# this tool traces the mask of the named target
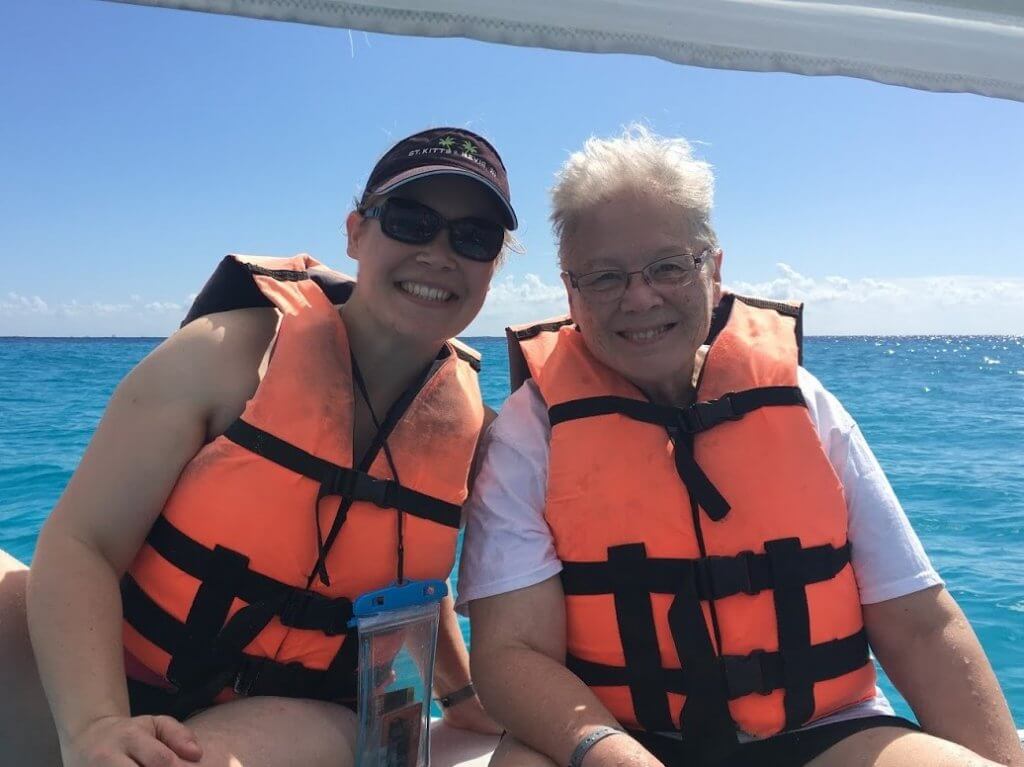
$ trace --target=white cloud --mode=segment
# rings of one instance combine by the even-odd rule
[[[806,275],[781,262],[774,278],[758,282],[745,281],[727,282],[726,288],[739,293],[777,299],[799,300],[805,303],[805,330],[809,335],[1024,334],[1024,278],[993,278],[978,276],[938,276],[911,278],[856,278]],[[164,336],[173,332],[195,297],[195,293],[178,300],[146,300],[132,293],[127,302],[74,300],[61,302],[11,292],[0,296],[0,335],[85,335]],[[565,292],[557,277],[550,283],[534,273],[503,276],[493,284],[481,314],[463,335],[503,335],[504,327],[563,314],[567,311]]]
[[[782,300],[798,300],[805,303],[805,331],[813,335],[1005,334],[1024,334],[1024,278],[992,278],[973,275],[906,278],[850,278],[836,275],[820,277],[802,274],[787,264],[779,263],[775,278],[759,282],[743,281],[727,282],[726,287],[738,293]],[[563,286],[559,282],[547,283],[534,273],[518,277],[508,275],[493,285],[482,313],[468,330],[466,335],[502,335],[505,327],[566,313],[567,305]]]
[[[61,302],[47,301],[38,296],[26,296],[11,292],[0,298],[0,335],[51,336],[165,336],[173,332],[188,305],[180,301],[144,301],[140,295],[132,294],[127,302],[73,299]]]
[[[773,280],[757,283],[746,282],[726,283],[726,288],[737,293],[779,300],[798,300],[808,303],[839,301],[862,303],[884,297],[894,299],[905,298],[909,291],[894,282],[868,278],[853,280],[837,276],[832,276],[818,279],[801,274],[785,263],[780,263],[776,266],[781,275]]]
[[[564,287],[560,284],[546,284],[536,274],[526,273],[518,283],[513,275],[509,275],[494,284],[488,296],[488,301],[495,306],[502,306],[528,304],[542,304],[560,301],[564,303],[565,299]]]
[[[481,313],[463,335],[470,336],[502,336],[507,326],[566,313],[568,309],[564,288],[561,283],[547,284],[536,274],[528,273],[519,278],[509,274],[493,283]]]
[[[171,301],[156,301],[145,304],[144,308],[148,311],[156,313],[165,313],[172,312],[176,314],[183,315],[185,311],[185,307],[178,303]]]
[[[777,299],[799,300],[805,303],[805,329],[810,334],[1024,334],[1024,278],[994,278],[969,275],[908,278],[866,278],[852,279],[836,276],[817,278],[801,274],[788,265],[780,262],[777,266],[779,277],[761,282],[727,282],[728,289],[742,294]]]
[[[25,296],[12,292],[8,292],[6,297],[0,300],[0,316],[16,316],[20,314],[46,314],[51,312],[50,308],[44,300],[38,296]]]
[[[74,299],[70,302],[61,304],[56,309],[56,314],[78,318],[101,317],[117,314],[122,314],[136,308],[129,304],[114,304],[96,301],[86,304]]]

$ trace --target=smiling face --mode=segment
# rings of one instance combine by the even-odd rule
[[[695,354],[708,335],[712,308],[718,300],[720,255],[715,255],[690,284],[671,288],[653,288],[638,274],[633,274],[622,298],[608,302],[593,299],[573,288],[567,275],[563,275],[573,319],[579,326],[588,349],[600,361],[628,379],[656,401],[675,401],[689,392]],[[566,270],[578,275],[602,269],[618,269],[631,272],[640,270],[656,259],[685,252],[699,255],[708,246],[693,236],[683,210],[655,194],[623,190],[592,206],[578,217],[563,251]]]
[[[347,220],[348,254],[359,262],[357,287],[349,303],[349,309],[368,315],[380,332],[393,333],[411,342],[435,345],[456,336],[466,328],[482,307],[496,264],[476,262],[456,254],[451,248],[448,230],[444,228],[431,242],[421,245],[403,243],[390,238],[382,232],[379,220],[366,218],[354,211]],[[501,211],[493,197],[481,184],[462,177],[438,176],[408,183],[395,191],[394,196],[418,202],[431,207],[449,221],[466,217],[476,217],[502,222]]]

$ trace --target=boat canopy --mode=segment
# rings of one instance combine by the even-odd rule
[[[678,63],[712,68],[819,75],[843,75],[932,91],[965,92],[1024,101],[1024,2],[1013,0],[518,0],[395,0],[355,3],[338,0],[111,0],[137,4],[404,35],[469,38],[489,42],[587,52],[644,54]]]

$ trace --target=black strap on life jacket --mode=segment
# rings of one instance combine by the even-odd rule
[[[387,481],[390,487],[401,487],[387,443],[388,439],[432,374],[433,365],[424,368],[418,377],[414,379],[388,410],[382,422],[377,422],[374,414],[376,433],[360,461],[357,471],[367,474],[380,452],[384,451],[395,479]],[[310,584],[315,576],[325,585],[330,585],[327,563],[328,555],[342,529],[355,498],[343,496],[337,512],[325,538],[322,533],[318,510],[320,500],[332,492],[322,484],[315,505],[317,544],[317,558],[310,576]],[[453,513],[459,508],[450,503],[440,510],[445,511],[444,524],[458,529],[461,513]],[[395,498],[396,503],[404,503],[401,507],[396,505],[391,507],[399,511],[398,518],[402,519],[401,512],[411,505],[407,501],[414,499]],[[354,356],[352,356],[352,369],[354,381],[361,382],[361,376]],[[397,555],[400,566],[402,561],[404,544],[400,534]],[[437,500],[418,493],[421,499]],[[401,581],[401,573],[396,573]]]
[[[818,677],[801,663],[811,651],[805,585],[834,577],[849,561],[849,549],[826,546],[802,551],[798,539],[779,541],[762,556],[748,551],[733,557],[708,556],[702,532],[700,508],[714,523],[723,520],[731,508],[694,457],[694,436],[728,422],[738,420],[763,407],[807,406],[798,386],[772,386],[734,392],[679,409],[629,397],[597,396],[557,404],[548,409],[551,427],[574,419],[616,415],[665,428],[674,444],[674,467],[688,491],[700,558],[692,560],[649,560],[643,543],[609,546],[607,562],[562,564],[565,595],[612,594],[625,663],[622,668],[586,663],[570,655],[566,664],[594,687],[612,679],[629,688],[638,724],[651,731],[680,728],[685,763],[716,763],[734,751],[739,743],[727,703],[743,685],[735,679],[752,664],[724,657],[715,601],[742,593],[753,594],[772,588],[778,617],[780,650],[773,655],[788,662],[778,687],[785,690],[786,727],[798,726],[813,714],[813,686]],[[736,300],[794,318],[798,351],[802,335],[799,307],[728,295],[716,310],[708,340],[711,344],[726,325]],[[666,618],[681,668],[675,671],[663,669],[651,602],[655,592],[674,596]],[[850,660],[836,653],[826,657],[822,679],[832,678],[862,665],[867,660],[866,643],[849,670],[841,662]],[[667,692],[681,692],[687,696],[678,724],[671,721]],[[752,691],[771,692],[761,677]],[[791,559],[786,564],[775,561],[782,551]],[[705,602],[710,614],[710,628],[705,613]]]
[[[184,623],[165,610],[127,573],[120,581],[125,620],[142,636],[171,656],[166,678],[177,688],[176,699],[179,710],[193,710],[209,703],[223,688],[230,687],[242,695],[274,695],[342,701],[354,697],[357,638],[347,627],[353,611],[349,599],[334,599],[284,583],[248,568],[248,557],[219,545],[211,549],[198,543],[160,516],[146,541],[169,564],[199,580],[201,584]],[[247,654],[245,649],[275,616],[285,627],[319,631],[329,636],[347,635],[328,670],[309,669],[298,663],[283,663]],[[248,603],[228,619],[229,610],[236,598]]]
[[[818,644],[811,644],[805,586],[833,579],[850,561],[849,545],[802,548],[796,537],[767,542],[765,554],[744,552],[733,557],[712,556],[695,559],[648,558],[643,543],[610,546],[606,562],[563,562],[562,583],[566,596],[613,594],[626,664],[620,667],[591,662],[569,654],[565,665],[590,686],[628,686],[639,724],[649,731],[675,730],[669,715],[667,692],[688,695],[681,722],[685,742],[723,743],[724,739],[710,736],[709,731],[732,725],[727,716],[713,707],[702,711],[701,704],[711,698],[735,699],[754,693],[767,694],[779,688],[785,691],[786,730],[799,727],[811,718],[814,709],[813,684],[853,672],[870,662],[864,630],[850,636]],[[771,589],[774,596],[778,627],[778,652],[756,651],[746,656],[724,656],[715,654],[699,603],[744,594],[752,595]],[[650,594],[676,595],[667,615],[682,669],[662,669]],[[688,728],[694,737],[685,737]]]
[[[743,656],[719,656],[718,662],[723,670],[729,700],[733,700],[752,694],[766,695],[785,687],[786,675],[782,653],[758,650]],[[868,639],[862,630],[849,636],[813,645],[803,661],[809,676],[816,681],[825,681],[856,671],[869,662]],[[625,667],[595,663],[569,654],[565,665],[586,684],[595,687],[628,687],[635,675]],[[690,690],[682,668],[669,668],[660,670],[659,694],[671,693],[689,696]],[[659,731],[668,731],[676,728],[672,726]]]
[[[682,408],[656,404],[648,401],[609,395],[577,399],[554,405],[549,410],[549,416],[552,427],[565,421],[602,415],[619,414],[634,420],[675,429],[691,434],[701,433],[727,421],[738,420],[747,414],[762,407],[799,405],[806,406],[799,387],[777,386],[757,388],[724,395],[718,399],[698,402]]]
[[[340,533],[352,504],[357,501],[366,501],[383,508],[392,508],[457,530],[461,523],[461,507],[406,487],[396,481],[374,477],[366,471],[397,418],[392,418],[382,429],[378,429],[377,436],[360,469],[342,467],[319,458],[240,419],[226,429],[224,436],[244,448],[285,468],[319,482],[320,486],[314,506],[318,556],[313,569],[313,576],[319,577],[323,584],[331,585],[326,566],[327,555]],[[341,502],[326,538],[322,533],[318,513],[320,501],[329,496],[340,496]],[[394,412],[404,413],[419,387],[410,387],[413,396],[404,397]]]
[[[339,496],[356,501],[366,501],[383,508],[392,508],[448,527],[459,528],[461,521],[461,507],[404,486],[392,480],[377,478],[364,471],[339,466],[317,457],[238,418],[224,433],[225,437],[242,447],[272,462],[320,483],[320,497]]]
[[[685,761],[701,764],[718,762],[738,747],[738,737],[730,714],[723,670],[719,663],[715,645],[706,623],[702,605],[697,595],[696,582],[692,576],[682,580],[667,613],[669,629],[689,693],[681,710],[678,725],[686,751],[693,757]],[[696,519],[699,513],[694,504],[692,511]],[[721,644],[716,623],[715,638]]]
[[[739,594],[753,595],[776,587],[776,580],[770,555],[746,551],[734,556],[713,556],[691,559],[653,558],[644,557],[619,563],[615,568],[607,561],[564,561],[561,578],[565,595],[593,595],[613,592],[613,584],[625,576],[647,593],[676,594],[681,581],[690,577],[695,581],[698,599],[702,601],[722,599]],[[850,548],[848,543],[840,547],[825,545],[798,549],[792,552],[791,564],[804,585],[833,579],[850,561]],[[621,572],[628,567],[628,574]]]
[[[165,612],[127,575],[122,582],[125,618],[138,632],[172,656],[166,677],[180,689],[182,707],[202,705],[228,685],[241,694],[286,695],[335,700],[349,696],[354,679],[356,640],[348,635],[330,668],[322,671],[245,655],[244,650],[274,617],[290,628],[318,630],[329,636],[346,634],[352,604],[346,599],[333,600],[314,592],[283,583],[250,569],[248,558],[222,545],[210,549],[186,535],[161,515],[146,540],[167,561],[201,582],[184,624]],[[367,501],[383,508],[394,508],[452,528],[460,527],[460,507],[370,474],[330,463],[239,419],[223,433],[228,439],[262,457],[321,484],[317,499],[338,494],[345,512],[353,501]],[[227,619],[229,611],[236,597],[249,604]],[[333,529],[327,547],[337,534]]]
[[[161,515],[146,538],[150,546],[172,565],[201,582],[184,622],[160,607],[128,573],[121,581],[124,619],[145,638],[172,656],[166,676],[178,689],[173,695],[176,711],[189,712],[205,706],[227,686],[244,695],[274,695],[331,700],[354,699],[358,639],[347,627],[353,611],[349,599],[332,599],[308,589],[317,573],[328,586],[325,558],[354,502],[365,501],[457,529],[461,520],[461,507],[367,473],[381,443],[406,411],[424,382],[420,379],[396,401],[358,470],[330,463],[240,419],[223,434],[240,447],[320,484],[315,504],[327,496],[339,496],[342,502],[326,541],[321,534],[317,515],[318,558],[305,589],[283,583],[251,569],[247,556],[218,544],[212,550],[179,530]],[[326,270],[271,270],[228,257],[223,261],[194,304],[183,324],[208,313],[252,306],[271,306],[250,276],[259,274],[283,281],[314,280],[335,303],[343,303],[351,293],[352,279]],[[327,670],[309,669],[298,663],[283,663],[245,653],[245,649],[275,617],[286,627],[319,631],[328,636],[346,636]],[[228,618],[236,598],[247,604]],[[440,354],[451,353],[447,345]]]
[[[757,388],[728,394],[714,400],[698,402],[682,408],[656,404],[648,401],[610,395],[583,398],[553,405],[549,409],[549,417],[552,429],[558,424],[577,419],[617,414],[638,421],[661,426],[691,435],[706,431],[726,422],[738,420],[756,410],[764,407],[806,405],[799,387],[778,386]],[[674,454],[677,472],[691,494],[712,520],[719,521],[727,515],[731,507],[707,476],[695,459],[691,449],[681,440],[677,440]]]

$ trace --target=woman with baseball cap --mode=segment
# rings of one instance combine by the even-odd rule
[[[228,256],[206,287],[181,328],[143,360],[119,385],[81,463],[42,531],[30,576],[31,647],[25,631],[25,567],[0,552],[0,599],[0,651],[4,667],[17,669],[0,702],[0,738],[5,756],[20,765],[245,765],[344,765],[354,763],[357,638],[349,627],[354,599],[391,583],[446,578],[454,560],[456,538],[477,440],[489,416],[479,396],[473,352],[452,341],[479,312],[509,232],[517,227],[503,162],[488,141],[466,130],[440,127],[402,139],[380,159],[347,223],[348,253],[359,265],[355,283],[304,255],[283,259]],[[452,725],[495,731],[472,691],[466,653],[449,601],[442,611],[435,686]]]

